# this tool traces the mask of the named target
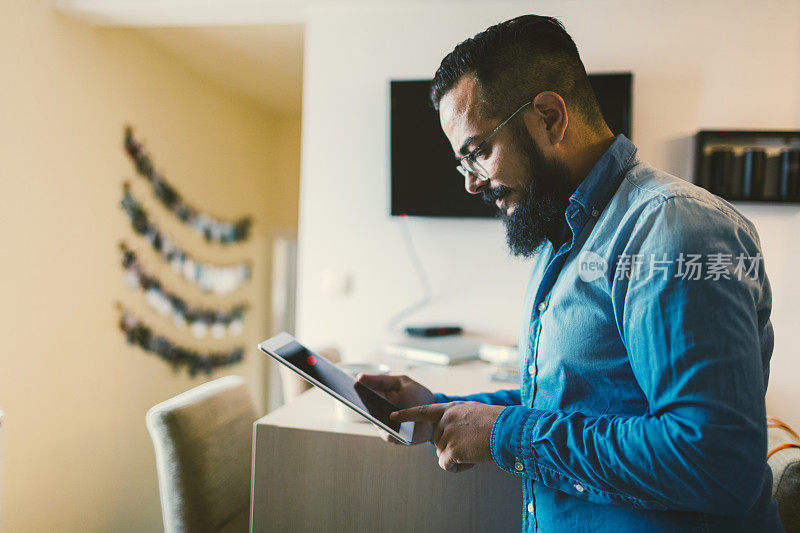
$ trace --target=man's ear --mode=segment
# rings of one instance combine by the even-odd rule
[[[568,122],[568,118],[566,105],[561,96],[554,92],[550,91],[546,91],[538,94],[533,99],[532,106],[540,125],[544,131],[539,133],[544,133],[545,138],[539,140],[546,141],[553,146],[563,141]]]

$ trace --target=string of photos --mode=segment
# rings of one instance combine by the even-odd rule
[[[161,281],[146,270],[137,257],[135,252],[123,242],[119,244],[123,255],[122,264],[125,271],[125,281],[127,286],[132,289],[142,289],[145,294],[145,301],[153,309],[162,316],[170,316],[177,327],[187,328],[195,338],[204,338],[208,334],[215,339],[222,339],[228,336],[237,336],[242,332],[245,312],[248,306],[243,303],[226,310],[209,309],[190,305],[179,296],[163,288]]]
[[[132,128],[128,125],[125,129],[124,144],[125,150],[132,159],[138,174],[146,179],[151,185],[156,196],[163,205],[184,223],[188,225],[210,242],[216,242],[224,244],[239,242],[246,240],[249,236],[252,222],[250,217],[244,217],[234,222],[229,222],[219,219],[201,211],[186,203],[178,192],[155,167],[150,157],[145,151],[141,143],[134,138]]]
[[[130,192],[130,184],[126,181],[123,185],[124,192],[121,206],[130,218],[134,231],[148,240],[155,251],[171,265],[175,271],[182,273],[184,278],[200,287],[202,291],[224,296],[234,291],[250,279],[251,273],[250,266],[245,262],[229,265],[215,265],[193,259],[183,251],[150,220],[147,213],[139,202]]]
[[[192,377],[201,371],[210,374],[214,369],[234,364],[242,360],[245,352],[241,347],[225,352],[203,353],[177,345],[165,337],[157,334],[132,313],[117,302],[117,308],[122,311],[119,327],[125,333],[128,344],[137,345],[146,351],[156,355],[166,362],[172,365],[173,370],[177,371],[184,366]]]

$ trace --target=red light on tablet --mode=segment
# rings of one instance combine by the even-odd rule
[[[316,359],[313,355],[309,355],[307,358],[307,362],[309,366],[315,366],[317,361],[316,360]]]

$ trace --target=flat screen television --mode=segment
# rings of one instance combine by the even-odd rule
[[[439,124],[438,115],[429,103],[428,93],[431,80],[392,80],[390,88],[391,105],[391,215],[425,216],[430,217],[494,217],[495,207],[484,204],[479,195],[470,195],[464,188],[464,178],[456,169],[453,151]],[[630,139],[632,73],[615,74],[590,74],[589,78],[606,121],[614,134],[622,133]]]

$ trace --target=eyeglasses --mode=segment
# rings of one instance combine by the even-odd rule
[[[489,180],[488,172],[475,158],[481,150],[498,132],[498,131],[531,102],[529,101],[524,104],[520,107],[498,126],[474,149],[468,154],[460,158],[457,169],[466,179],[471,174],[483,182]]]

